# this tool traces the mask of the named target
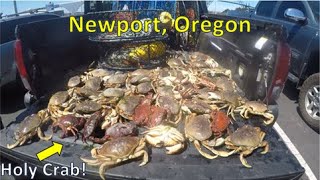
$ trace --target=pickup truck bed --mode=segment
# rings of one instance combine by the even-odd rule
[[[218,158],[214,160],[207,160],[198,153],[192,145],[179,155],[167,156],[162,149],[153,149],[149,152],[150,162],[144,167],[139,167],[137,162],[126,163],[106,171],[108,178],[125,179],[229,179],[297,179],[303,174],[304,170],[273,129],[269,128],[263,128],[267,135],[266,139],[270,144],[270,153],[262,155],[255,151],[247,160],[254,168],[248,169],[242,166],[238,156],[234,155],[228,158]],[[53,92],[64,89],[69,76],[69,72],[76,71],[81,66],[87,67],[92,61],[99,60],[98,46],[88,40],[88,33],[69,33],[69,17],[63,17],[51,20],[17,26],[17,37],[22,48],[21,59],[30,78],[30,91],[40,100],[31,107],[28,111],[21,114],[17,119],[16,123],[22,120],[28,115],[36,112],[47,105],[47,100],[41,100],[42,96],[50,97]],[[268,99],[267,93],[271,97],[269,101],[269,108],[277,118],[277,106],[275,102],[282,89],[284,80],[287,75],[286,68],[289,62],[288,56],[283,56],[282,48],[285,43],[283,39],[282,28],[269,23],[257,22],[252,22],[251,33],[230,33],[218,39],[212,38],[203,38],[201,42],[205,45],[214,44],[220,48],[216,49],[209,46],[202,49],[221,56],[217,60],[226,62],[226,68],[230,68],[233,74],[233,78],[243,91],[249,100],[261,100]],[[5,129],[1,131],[0,151],[6,156],[17,162],[27,162],[42,169],[45,163],[50,163],[61,166],[70,166],[71,162],[81,167],[80,156],[89,156],[90,148],[85,148],[80,139],[73,144],[74,137],[61,140],[58,136],[60,132],[54,134],[53,141],[64,143],[64,148],[61,156],[53,156],[43,162],[37,160],[36,153],[51,145],[51,142],[39,141],[10,150],[6,148],[6,143],[12,143],[12,137],[16,124],[12,123]],[[80,179],[95,179],[99,177],[97,168],[86,166],[86,177],[74,177]],[[262,47],[256,49],[255,44],[263,37],[269,39]],[[237,73],[241,64],[244,74]],[[212,21],[221,17],[207,17]],[[86,15],[83,19],[88,20],[91,15]],[[255,124],[255,119],[250,119],[250,123]],[[51,129],[45,133],[51,135]],[[240,123],[249,121],[236,121]],[[30,51],[33,56],[29,57]],[[287,65],[281,67],[279,64]]]
[[[295,157],[288,149],[274,129],[269,128],[265,130],[267,135],[265,139],[270,143],[270,151],[265,155],[261,155],[257,149],[251,156],[247,157],[248,163],[254,167],[250,169],[243,167],[237,154],[227,158],[219,158],[212,160],[205,159],[197,152],[192,144],[182,153],[177,155],[166,155],[163,149],[152,148],[149,153],[149,163],[142,167],[137,166],[141,161],[134,161],[106,170],[107,178],[122,179],[188,179],[192,180],[197,179],[299,179],[304,172],[304,168],[299,163]],[[75,166],[82,167],[82,160],[78,157],[90,157],[90,148],[81,142],[81,138],[74,143],[74,137],[62,139],[58,137],[60,132],[55,133],[52,140],[64,144],[61,156],[55,155],[41,162],[37,158],[35,154],[52,145],[52,142],[41,141],[35,142],[10,150],[6,148],[7,143],[12,143],[13,132],[18,122],[24,119],[24,117],[36,112],[45,102],[38,101],[30,108],[17,117],[17,120],[4,129],[0,131],[0,149],[3,156],[21,165],[26,162],[31,166],[37,166],[40,171],[47,162],[52,164],[49,169],[47,167],[48,172],[53,171],[53,166],[59,166],[70,167],[70,163],[74,163]],[[51,178],[80,179],[99,179],[98,168],[86,165],[85,177],[81,172],[79,177],[66,177],[60,176]],[[51,127],[44,133],[47,135],[51,134]],[[240,125],[239,120],[235,126]],[[254,118],[250,123],[255,122]]]

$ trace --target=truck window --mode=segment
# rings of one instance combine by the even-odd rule
[[[312,11],[314,17],[317,23],[319,23],[319,15],[320,17],[319,10],[319,2],[317,1],[308,1],[308,3]]]
[[[282,20],[291,21],[287,18],[285,18],[284,14],[287,9],[290,8],[294,8],[299,10],[303,12],[306,17],[306,11],[304,6],[302,2],[296,1],[285,1],[281,3],[278,9],[278,11],[275,18],[278,19]]]
[[[258,6],[256,12],[257,15],[268,17],[271,17],[273,10],[277,2],[275,1],[261,1]]]

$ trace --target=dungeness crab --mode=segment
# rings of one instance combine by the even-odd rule
[[[10,149],[17,147],[18,145],[20,146],[27,142],[27,140],[31,139],[36,133],[40,139],[43,140],[47,141],[51,139],[52,137],[52,135],[45,137],[41,129],[41,125],[49,118],[48,113],[46,110],[42,110],[37,113],[38,114],[33,114],[29,116],[26,117],[19,125],[14,134],[15,139],[16,141],[14,144],[10,145],[8,143],[7,148]]]
[[[261,102],[257,101],[246,101],[245,104],[237,108],[236,111],[240,111],[240,115],[244,118],[247,119],[249,118],[249,114],[258,115],[265,117],[267,119],[263,122],[267,125],[271,124],[274,120],[274,116],[271,111],[268,110],[267,105]]]
[[[96,143],[102,144],[108,140],[113,139],[120,137],[131,136],[137,136],[138,134],[138,129],[136,125],[132,123],[116,123],[109,127],[105,130],[105,135],[101,138],[99,138],[89,137],[90,140]]]
[[[210,147],[212,146],[216,146],[218,143],[214,140],[209,140],[212,136],[212,131],[210,127],[210,116],[206,114],[202,115],[191,114],[186,120],[185,123],[185,132],[186,138],[190,140],[189,141],[194,143],[194,145],[200,154],[206,158],[211,159],[213,159],[219,156],[227,157],[230,154],[227,152],[218,152]],[[209,150],[215,154],[211,155],[205,152],[201,149],[201,145],[208,149]]]
[[[97,148],[93,148],[91,151],[91,155],[94,160],[93,160],[82,158],[81,159],[88,164],[94,166],[100,166],[99,171],[100,177],[104,180],[105,180],[104,175],[105,169],[109,166],[113,166],[130,159],[134,159],[143,156],[143,160],[141,164],[138,166],[142,166],[145,165],[148,161],[148,153],[144,150],[146,145],[145,140],[144,138],[134,137],[121,137],[114,139],[105,143],[101,146]]]
[[[153,105],[151,105],[152,101],[153,94],[148,94],[140,103],[136,108],[135,108],[133,116],[133,121],[137,124],[141,126],[153,127],[158,125],[162,123],[165,120],[167,116],[167,112],[164,108]]]
[[[73,108],[74,103],[72,98],[70,98],[71,91],[59,91],[51,96],[51,97],[48,104],[48,110],[50,114],[52,119],[55,121],[55,120],[63,115],[65,115],[72,114],[72,113],[67,111],[72,108]]]
[[[230,119],[229,118],[224,112],[217,110],[213,110],[210,114],[212,120],[211,124],[211,128],[215,136],[221,136],[223,132],[227,129],[230,123]]]
[[[227,113],[227,115],[231,115],[231,117],[235,120],[234,112],[237,107],[241,106],[242,102],[242,98],[236,93],[227,91],[225,92],[221,92],[218,91],[214,92],[210,92],[208,93],[209,95],[208,99],[213,99],[212,103],[220,105],[220,109],[228,108]]]
[[[264,141],[265,133],[258,127],[253,127],[249,125],[246,125],[239,128],[229,136],[226,138],[225,143],[227,148],[229,149],[233,149],[235,153],[238,152],[240,153],[240,160],[243,165],[248,168],[252,168],[251,167],[247,162],[244,157],[249,155],[256,149],[263,146],[264,150],[260,153],[262,154],[266,154],[269,150],[269,145],[267,141]]]
[[[60,136],[62,139],[68,136],[68,133],[71,132],[74,137],[75,135],[75,142],[78,138],[78,131],[79,131],[83,128],[85,123],[85,119],[83,118],[76,117],[72,115],[66,115],[61,117],[52,125],[52,129],[55,130],[55,126],[56,128],[57,126],[61,128],[63,132]]]
[[[147,130],[142,134],[145,134],[146,141],[153,146],[158,148],[162,147],[166,147],[166,154],[174,154],[180,152],[183,148],[184,150],[185,143],[185,139],[183,135],[175,128],[167,125],[159,125]]]

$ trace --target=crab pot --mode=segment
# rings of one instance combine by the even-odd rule
[[[108,21],[115,20],[115,31],[117,28],[118,22],[124,20],[128,21],[128,27],[131,27],[131,23],[136,20],[140,21],[143,31],[135,32],[129,28],[129,30],[120,34],[116,31],[110,32],[100,32],[89,36],[89,40],[98,44],[100,60],[99,65],[103,68],[118,70],[134,70],[140,68],[153,68],[159,66],[161,66],[166,58],[166,40],[168,39],[168,35],[163,35],[154,31],[153,24],[149,24],[146,28],[145,22],[159,17],[162,10],[155,10],[150,9],[146,10],[122,11],[108,11],[89,14],[96,20]],[[138,22],[134,24],[135,29],[139,28]]]

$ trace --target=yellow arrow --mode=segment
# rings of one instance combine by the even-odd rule
[[[62,151],[63,145],[59,143],[55,142],[53,142],[53,145],[43,150],[38,153],[37,154],[38,159],[41,161],[57,153],[58,153],[60,157]]]

